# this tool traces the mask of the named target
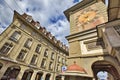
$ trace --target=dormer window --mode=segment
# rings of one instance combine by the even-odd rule
[[[35,23],[35,26],[38,30],[40,27],[40,23],[38,21]]]
[[[30,22],[32,21],[32,16],[27,16],[26,19],[29,23]]]

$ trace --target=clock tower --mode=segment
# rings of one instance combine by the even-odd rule
[[[107,12],[107,7],[104,3],[103,0],[83,0],[81,2],[66,10],[64,13],[70,23],[70,35],[66,37],[69,43],[69,53],[68,62],[68,66],[75,61],[76,63],[77,64],[82,67],[87,71],[88,75],[95,77],[96,80],[96,76],[94,76],[97,72],[91,69],[93,65],[95,66],[99,64],[99,61],[103,61],[105,59],[109,59],[113,61],[115,61],[109,58],[105,58],[106,53],[108,53],[103,42],[103,40],[98,38],[97,35],[97,31],[96,26],[97,26],[104,23],[108,21]],[[106,63],[102,65],[107,65],[110,63],[104,62]],[[99,70],[101,69],[97,69],[95,70]]]
[[[103,43],[106,41],[106,37],[102,38],[98,38],[97,29],[97,28],[101,26],[101,24],[106,27],[105,23],[106,24],[110,22],[108,22],[107,7],[104,3],[105,0],[84,0],[79,3],[68,9],[64,12],[65,14],[65,15],[70,23],[70,35],[69,35],[66,37],[69,43],[69,55],[67,63],[69,67],[74,62],[76,62],[76,64],[83,68],[89,76],[91,76],[95,79],[93,80],[98,80],[97,77],[97,73],[100,71],[106,71],[114,77],[114,80],[116,80],[119,78],[119,74],[118,74],[120,71],[118,71],[119,69],[119,63],[117,63],[115,58],[111,57],[111,56],[106,48],[106,45],[108,48],[108,44]],[[102,34],[100,35],[104,36],[107,34]],[[112,14],[112,12],[109,12],[109,14]],[[103,29],[103,33],[105,30],[106,29]],[[112,27],[114,25],[112,24],[111,24]],[[76,80],[79,80],[77,77]],[[113,39],[113,37],[109,36]],[[113,0],[111,0],[112,3]],[[110,33],[112,34],[111,31]],[[116,5],[115,3],[114,5]],[[108,25],[110,26],[110,24]],[[118,25],[117,27],[119,27]],[[99,32],[101,32],[100,30]],[[113,41],[112,39],[111,41]]]
[[[82,1],[76,5],[72,7],[64,12],[67,18],[70,22],[70,34],[72,34],[80,32],[91,29],[96,27],[96,25],[98,25],[107,21],[107,13],[106,11],[107,7],[103,2],[102,0],[84,0]]]

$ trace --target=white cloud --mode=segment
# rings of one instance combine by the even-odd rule
[[[39,21],[42,26],[46,27],[48,31],[52,32],[53,35],[56,35],[57,39],[62,40],[62,42],[67,43],[66,39],[65,41],[65,36],[69,34],[69,24],[67,20],[66,19],[60,20],[59,20],[55,23],[51,24],[49,20],[50,18],[59,16],[60,15],[64,15],[63,12],[64,11],[73,5],[74,5],[73,0],[4,0],[6,1],[2,0],[4,1],[0,1],[0,23],[1,21],[2,25],[6,25],[10,24],[11,21],[12,23],[13,11],[9,8],[13,8],[11,9],[15,10],[21,14],[23,14],[23,12],[27,12],[26,13],[31,15],[35,21]],[[56,26],[56,29],[53,27]],[[61,26],[59,25],[57,24],[61,24]],[[5,4],[2,4],[3,3]]]

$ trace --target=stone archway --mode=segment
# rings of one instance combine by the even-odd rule
[[[92,67],[93,73],[95,77],[95,80],[97,80],[97,73],[100,71],[105,71],[112,75],[114,78],[114,80],[120,80],[120,76],[117,70],[110,62],[104,61],[98,61],[94,63],[93,63]]]
[[[6,71],[1,79],[1,80],[5,80],[16,79],[21,69],[19,66],[10,66],[12,67],[8,67]]]

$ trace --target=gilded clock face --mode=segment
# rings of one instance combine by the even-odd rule
[[[81,23],[85,23],[89,21],[90,21],[95,18],[96,14],[96,12],[94,11],[91,11],[87,12],[79,16],[78,21]]]

